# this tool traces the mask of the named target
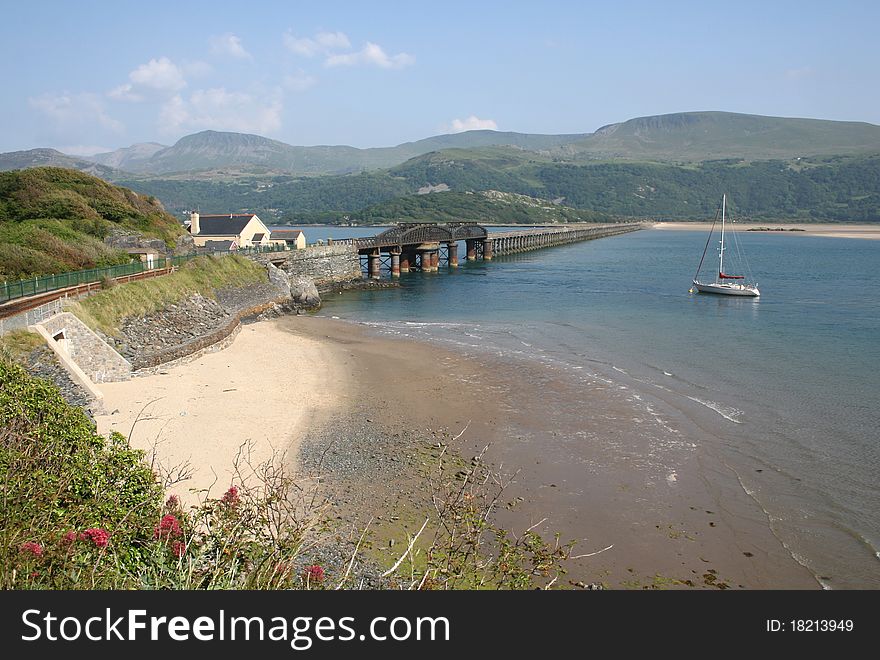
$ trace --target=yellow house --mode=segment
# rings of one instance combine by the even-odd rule
[[[234,245],[238,248],[275,246],[282,250],[285,246],[285,240],[271,240],[269,228],[259,218],[256,214],[241,214],[201,215],[194,211],[190,217],[189,231],[194,241],[195,246],[200,247],[225,244],[231,241],[230,245]]]
[[[283,241],[288,246],[294,249],[304,249],[306,246],[306,239],[303,231],[290,229],[276,229],[271,232],[271,239],[273,242],[277,240]]]

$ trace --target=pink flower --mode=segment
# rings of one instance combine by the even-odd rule
[[[73,544],[77,540],[77,536],[76,532],[71,530],[65,533],[62,538],[62,542],[67,545]]]
[[[23,543],[20,547],[21,552],[29,553],[35,557],[40,557],[43,553],[43,549],[41,545],[36,542],[31,541]]]
[[[308,581],[319,583],[323,582],[324,578],[324,569],[319,565],[312,565],[305,568],[303,576]]]
[[[186,544],[181,541],[177,540],[172,543],[172,551],[175,556],[179,558],[183,556],[186,550]]]
[[[176,516],[167,513],[160,521],[159,525],[156,527],[154,535],[156,539],[167,539],[176,537],[182,535],[182,532],[179,521]]]
[[[102,528],[91,528],[86,530],[79,535],[79,540],[89,540],[93,542],[96,547],[102,548],[108,545],[110,536],[108,532]]]
[[[240,498],[238,488],[235,486],[231,486],[226,492],[222,498],[221,501],[225,504],[232,507],[236,506],[240,502]]]

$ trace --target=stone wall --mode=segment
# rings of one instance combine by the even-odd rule
[[[121,381],[130,379],[133,366],[74,315],[68,311],[55,315],[37,324],[46,330],[50,338],[63,331],[64,341],[60,343],[62,349],[93,383]]]
[[[348,245],[310,247],[300,250],[293,250],[281,253],[265,253],[252,255],[249,257],[263,264],[271,262],[292,276],[312,280],[319,289],[326,290],[337,284],[358,280],[362,277],[359,257],[356,248]]]

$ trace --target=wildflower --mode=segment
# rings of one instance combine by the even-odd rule
[[[183,556],[186,550],[186,544],[182,541],[177,540],[172,543],[172,551],[175,557],[179,558]]]
[[[96,547],[102,548],[108,545],[110,536],[108,532],[102,528],[91,528],[86,530],[79,535],[79,540],[88,540],[94,543]]]
[[[77,540],[77,536],[76,532],[71,530],[65,533],[62,538],[62,542],[66,545],[72,544]]]
[[[226,492],[221,499],[221,502],[231,507],[235,506],[240,502],[240,498],[237,486],[231,486]]]
[[[308,583],[309,582],[321,583],[324,579],[324,569],[319,565],[312,565],[306,567],[304,570],[304,577]]]
[[[166,514],[160,521],[159,525],[156,527],[154,535],[156,539],[167,539],[177,537],[182,535],[182,532],[179,520],[172,514]]]
[[[180,507],[180,501],[177,495],[170,495],[167,500],[165,504],[166,509],[171,510],[178,510]]]
[[[40,557],[43,553],[43,549],[41,545],[36,542],[31,541],[23,543],[20,547],[21,552],[29,553],[35,557]]]

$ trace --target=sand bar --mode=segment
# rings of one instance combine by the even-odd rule
[[[731,223],[725,226],[728,230],[741,231],[747,231],[751,229],[766,228],[773,230],[783,229],[784,231],[765,231],[753,233],[767,233],[789,235],[804,235],[843,238],[880,239],[880,224],[847,224],[825,223],[787,223],[769,221],[761,223]],[[683,230],[707,232],[713,224],[706,222],[659,222],[652,225],[652,229],[665,230]]]

